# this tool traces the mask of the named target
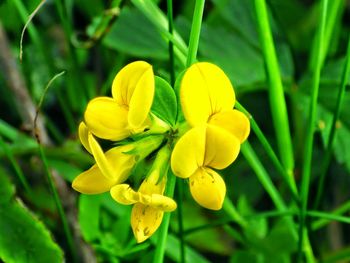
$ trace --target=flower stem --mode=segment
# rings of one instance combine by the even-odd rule
[[[164,260],[164,256],[169,226],[171,214],[170,212],[166,212],[164,215],[162,223],[159,230],[158,239],[156,249],[153,260],[153,263],[162,263]],[[171,197],[174,195],[174,191],[176,182],[176,178],[174,174],[170,171],[168,173],[168,180],[167,185],[166,196]]]
[[[188,67],[195,62],[197,56],[200,34],[202,22],[203,12],[204,10],[205,0],[196,0],[195,5],[194,13],[193,15],[192,24],[189,43],[189,48],[187,56],[186,67]]]
[[[269,97],[272,116],[274,126],[281,160],[289,175],[294,180],[293,172],[294,166],[294,158],[287,110],[282,82],[279,67],[268,18],[267,8],[265,0],[255,0],[255,8],[259,35],[266,67],[266,73],[269,84]]]
[[[317,193],[314,205],[314,209],[318,208],[323,193],[325,177],[331,160],[332,153],[333,147],[336,131],[336,125],[339,118],[344,99],[345,95],[346,87],[350,72],[350,35],[348,41],[346,60],[345,65],[343,71],[341,83],[339,91],[337,98],[336,109],[335,109],[332,121],[330,134],[328,140],[326,148],[326,152],[324,156],[322,161],[321,172],[319,179],[319,183],[317,189]]]
[[[174,51],[174,44],[169,39],[168,42],[169,59],[170,69],[170,83],[172,87],[174,87],[175,81],[175,70]],[[173,21],[173,4],[172,0],[167,0],[167,6],[168,26],[168,31],[172,36],[173,34],[173,26],[174,28]]]
[[[324,38],[325,26],[327,14],[327,10],[328,0],[322,0],[322,10],[320,20],[320,24],[316,41],[317,45],[317,60],[314,69],[312,73],[311,86],[311,98],[309,112],[308,122],[308,126],[306,132],[306,136],[304,152],[304,159],[302,171],[301,186],[300,195],[301,193],[300,221],[299,224],[299,239],[298,262],[302,262],[303,236],[305,225],[305,220],[308,202],[308,198],[311,174],[312,154],[314,136],[316,115],[317,102],[320,79],[320,75],[322,66],[323,38]]]
[[[63,207],[56,188],[53,179],[51,172],[50,172],[46,157],[42,146],[38,141],[38,145],[40,157],[43,163],[46,175],[49,183],[50,189],[52,192],[54,199],[60,218],[62,222],[64,233],[66,237],[69,249],[74,260],[74,262],[77,262],[77,257],[72,237],[67,220]]]

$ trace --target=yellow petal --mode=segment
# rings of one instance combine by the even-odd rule
[[[206,131],[205,157],[204,162],[204,166],[206,166],[218,169],[223,169],[230,165],[237,157],[239,153],[240,149],[240,143],[238,139],[230,133],[224,129],[213,125],[208,125]]]
[[[153,71],[151,67],[147,69],[139,80],[136,86],[129,103],[129,108],[128,123],[131,128],[136,128],[144,125],[148,118],[148,115],[150,111],[153,101],[155,87],[155,83]]]
[[[207,127],[203,126],[193,128],[185,133],[178,141],[175,146],[172,153],[171,160],[171,166],[172,170],[176,176],[183,178],[187,178],[191,176],[198,168],[202,166],[204,162],[205,150],[205,142],[206,128]]]
[[[109,179],[114,181],[116,178],[115,172],[112,167],[110,163],[108,161],[102,149],[99,144],[90,132],[88,136],[88,141],[94,158],[98,167],[101,171],[104,176]]]
[[[235,102],[235,95],[230,81],[223,71],[220,68],[213,64],[205,62],[193,64],[185,73],[181,82],[180,93],[180,99],[182,108],[185,118],[191,126],[195,126],[207,123],[210,116],[220,111],[232,109]]]
[[[81,122],[79,125],[78,132],[80,140],[85,149],[91,154],[92,154],[89,144],[88,139],[88,135],[89,131],[87,127],[84,122]]]
[[[115,181],[107,179],[105,176],[103,176],[100,170],[97,166],[98,165],[94,165],[88,170],[84,172],[79,175],[73,180],[72,187],[77,191],[84,194],[98,194],[103,193],[109,191],[111,187],[115,184]]]
[[[173,199],[163,195],[157,194],[152,194],[151,197],[151,203],[150,201],[149,205],[155,208],[159,209],[163,211],[168,212],[174,211],[177,207],[177,205],[175,201]]]
[[[209,123],[214,125],[219,126],[225,129],[231,133],[240,140],[241,143],[245,141],[247,138],[250,132],[250,124],[249,120],[245,114],[237,110],[231,110],[227,111],[223,111],[213,115],[210,119]]]
[[[119,184],[115,186],[110,190],[110,191],[112,198],[119,203],[126,205],[134,204],[134,203],[138,202],[139,198],[139,193],[135,192],[128,184]]]
[[[123,153],[132,150],[133,145],[128,145],[117,147],[115,147],[104,153],[98,142],[96,140],[90,132],[88,139],[90,147],[97,165],[105,177],[118,183],[122,182],[127,179],[128,176],[135,163],[135,156],[128,154]]]
[[[118,105],[118,104],[114,99],[106,97],[99,97],[90,101],[87,106],[84,116],[85,121],[88,128],[92,133],[98,137],[103,139],[114,140],[121,140],[129,136],[130,132],[127,121],[128,111],[126,107]]]
[[[198,204],[205,208],[214,210],[218,210],[222,208],[222,205],[225,197],[226,191],[226,187],[224,182],[221,176],[214,171],[208,168],[201,168],[196,171],[189,179],[190,189],[192,196]]]
[[[135,89],[140,81],[143,77],[146,71],[152,70],[152,66],[146,62],[142,61],[136,61],[127,65],[120,70],[113,81],[112,88],[112,95],[115,100],[121,105],[129,105]]]
[[[150,237],[157,230],[161,223],[163,218],[164,212],[156,208],[146,205],[140,203],[136,203],[133,207],[131,215],[131,224],[133,231],[135,237],[138,243],[140,243],[144,241]]]

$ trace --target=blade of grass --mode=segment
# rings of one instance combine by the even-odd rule
[[[341,14],[344,9],[345,4],[344,6],[345,1],[343,0],[338,0],[334,1],[329,1],[328,4],[328,11],[326,19],[326,25],[324,35],[324,39],[322,53],[320,58],[322,62],[324,61],[328,52],[329,46],[331,42],[335,29],[336,23],[340,21],[341,17]],[[317,55],[316,48],[312,48],[308,68],[311,73],[314,68],[315,68],[317,60]],[[317,38],[314,38],[313,43],[313,47],[317,47]]]
[[[255,0],[255,8],[259,35],[266,68],[266,73],[269,84],[269,99],[273,122],[278,144],[279,154],[283,164],[292,180],[294,180],[293,172],[294,166],[293,146],[292,145],[290,130],[288,116],[283,87],[277,58],[273,40],[268,18],[268,14],[265,0]]]
[[[284,202],[278,191],[273,184],[268,174],[255,152],[247,140],[246,142],[241,145],[241,150],[244,156],[256,174],[260,182],[263,186],[266,191],[269,195],[274,204],[279,211],[285,211],[286,207]]]
[[[349,78],[350,70],[350,36],[349,36],[347,48],[346,60],[345,65],[343,71],[341,83],[337,98],[336,107],[334,112],[332,121],[330,134],[327,142],[326,151],[322,159],[321,166],[321,172],[319,177],[319,181],[317,189],[317,193],[314,205],[314,209],[318,208],[323,193],[325,177],[329,167],[331,160],[334,142],[336,131],[336,125],[339,118],[343,103],[345,95],[346,90],[347,82]]]
[[[322,65],[322,58],[323,44],[327,12],[328,0],[322,0],[322,10],[320,16],[320,24],[319,29],[317,33],[317,63],[316,63],[312,73],[311,86],[311,98],[309,110],[308,123],[304,147],[304,158],[302,170],[301,187],[300,191],[301,199],[299,231],[298,259],[298,262],[302,262],[302,253],[304,232],[305,224],[305,220],[308,203],[308,199],[310,182],[312,161],[313,146],[315,126],[318,92],[319,88],[320,76]]]

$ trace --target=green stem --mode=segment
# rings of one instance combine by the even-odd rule
[[[135,0],[130,0],[158,29],[167,41],[171,41],[175,45],[174,52],[177,56],[180,62],[185,65],[186,58],[187,52],[188,54],[188,49],[185,43],[179,34],[174,30],[174,34],[170,34],[168,30],[168,22],[166,18],[162,12],[159,8],[153,1]]]
[[[45,171],[49,184],[50,189],[52,192],[56,206],[63,226],[64,233],[66,237],[69,248],[73,258],[76,263],[77,261],[77,257],[72,237],[63,207],[56,188],[53,179],[52,175],[49,169],[48,163],[43,149],[42,145],[38,142],[39,153],[43,163]]]
[[[343,214],[349,211],[350,209],[350,201],[347,202],[338,208],[334,210],[329,213],[330,214],[334,216]],[[330,220],[326,219],[323,218],[323,219],[318,220],[312,223],[311,225],[311,229],[313,230],[317,230],[325,226],[329,223],[330,223]]]
[[[304,152],[304,159],[302,171],[301,186],[300,195],[301,193],[301,207],[300,212],[299,235],[299,239],[298,262],[302,262],[303,235],[305,224],[305,220],[308,202],[309,189],[310,183],[311,172],[312,156],[314,136],[316,115],[317,102],[320,78],[320,76],[322,65],[323,38],[324,36],[325,26],[327,14],[327,8],[328,0],[322,0],[322,10],[319,29],[317,39],[317,63],[315,64],[315,68],[312,75],[311,86],[311,98],[309,112],[308,122],[308,126],[306,132],[306,136]]]
[[[295,201],[299,202],[298,192],[295,181],[289,176],[285,169],[280,162],[278,158],[270,144],[263,133],[258,125],[250,113],[237,101],[236,100],[236,105],[235,103],[236,108],[244,113],[249,117],[251,126],[254,132],[258,138],[268,156],[282,177],[285,181],[288,187],[291,192],[292,196]]]
[[[328,4],[328,11],[326,19],[326,23],[324,35],[323,50],[322,48],[321,61],[323,62],[325,59],[328,52],[329,46],[331,42],[335,31],[336,25],[340,20],[341,22],[342,13],[344,5],[345,0],[338,0],[334,1],[329,1]],[[311,73],[314,68],[315,68],[317,61],[317,49],[313,48],[311,51],[308,68]],[[317,47],[317,37],[315,37],[313,41],[313,47]]]
[[[241,226],[242,228],[246,228],[248,225],[248,224],[245,220],[237,211],[235,207],[229,198],[226,195],[223,205],[223,210],[230,216],[231,220],[232,220]]]
[[[248,141],[247,141],[241,145],[241,150],[244,156],[252,168],[255,172],[259,180],[272,200],[274,204],[279,211],[285,211],[286,207],[283,200],[280,195],[278,191],[273,184],[269,176],[268,172],[267,172],[254,151]]]
[[[176,191],[177,189],[177,197],[178,195],[177,202],[178,206],[177,209],[178,221],[178,225],[179,229],[178,229],[180,244],[180,256],[181,260],[180,262],[184,263],[186,258],[185,247],[184,235],[183,216],[183,205],[184,187],[184,183],[183,179],[179,178],[177,178]]]
[[[172,213],[168,212],[164,214],[163,220],[159,230],[158,240],[153,260],[153,263],[161,263],[163,262],[166,246],[166,241],[167,239],[170,220],[171,214]],[[168,173],[168,180],[167,187],[166,196],[171,197],[174,195],[174,191],[176,182],[176,178],[174,174],[170,171]]]
[[[334,112],[332,121],[330,134],[328,140],[325,154],[322,160],[321,173],[320,172],[319,183],[317,189],[317,193],[315,202],[314,207],[316,210],[319,205],[323,192],[324,188],[324,184],[325,178],[331,159],[334,142],[336,131],[336,125],[339,118],[343,103],[346,91],[347,81],[349,77],[350,71],[350,35],[348,41],[346,60],[345,65],[343,71],[342,78],[340,87],[337,98],[336,108]]]
[[[293,172],[294,166],[294,160],[292,143],[288,118],[288,114],[285,100],[283,86],[282,82],[277,58],[273,40],[271,30],[269,24],[267,9],[265,0],[255,0],[255,8],[259,34],[266,67],[266,73],[269,84],[269,97],[272,116],[274,126],[281,160],[288,173],[292,180],[294,180]]]
[[[174,87],[175,81],[175,70],[174,51],[174,45],[170,40],[168,43],[169,58],[170,70],[170,83],[172,87]],[[168,25],[168,30],[171,35],[173,35],[173,30],[174,26],[173,19],[173,4],[172,0],[167,0],[167,5]]]
[[[204,10],[205,0],[196,0],[195,5],[194,13],[193,15],[192,24],[189,43],[189,47],[187,56],[186,67],[188,67],[195,62],[197,55],[198,48],[200,36],[202,21],[203,14]]]
[[[330,221],[336,221],[344,223],[350,224],[350,218],[347,216],[334,215],[334,214],[317,211],[307,211],[307,216],[312,217],[314,217],[326,219]]]

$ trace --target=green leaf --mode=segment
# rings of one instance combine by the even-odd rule
[[[160,59],[164,60],[168,58],[167,45],[166,41],[162,37],[155,26],[139,11],[133,8],[124,7],[121,12],[115,24],[111,28],[109,33],[104,38],[103,44],[119,51],[137,57],[143,57]]]
[[[45,263],[50,262],[54,263],[63,261],[63,256],[62,252],[56,243],[52,239],[51,235],[42,222],[41,222],[26,208],[17,200],[11,198],[14,193],[14,188],[4,174],[5,173],[0,173],[1,192],[6,198],[1,197],[2,201],[0,204],[0,259],[5,262],[10,263]]]
[[[98,195],[85,195],[81,194],[79,198],[79,223],[81,230],[83,236],[85,240],[90,242],[94,240],[99,238],[100,234],[99,217],[100,219],[100,209],[102,200],[102,196]]]
[[[177,110],[177,103],[176,96],[174,91],[169,84],[165,80],[161,78],[156,76],[155,79],[155,94],[153,104],[151,110],[155,115],[164,121],[171,125],[175,125]]]
[[[263,255],[251,251],[243,250],[236,250],[233,255],[230,259],[230,263],[243,263],[241,262],[248,263],[265,263]]]

